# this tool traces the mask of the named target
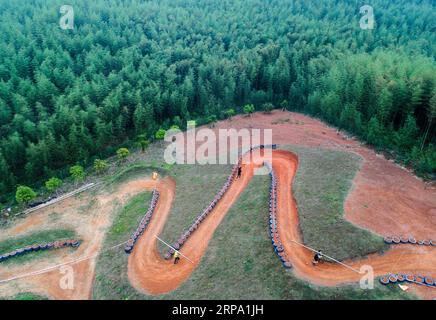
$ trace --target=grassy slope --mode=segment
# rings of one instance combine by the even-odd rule
[[[304,243],[317,249],[321,249],[326,254],[341,260],[363,256],[369,253],[378,252],[387,249],[382,238],[366,230],[357,227],[344,219],[344,202],[352,185],[352,180],[360,167],[361,158],[352,153],[326,150],[314,148],[306,148],[290,146],[284,146],[283,149],[295,152],[299,157],[299,165],[293,185],[293,193],[297,202],[300,221],[300,226],[303,235]]]
[[[63,240],[70,239],[78,237],[75,232],[71,230],[47,230],[34,233],[27,236],[21,237],[16,237],[0,242],[0,253],[6,253],[25,246],[35,244],[39,244],[51,242],[58,240]],[[41,251],[28,253],[27,254],[9,259],[0,263],[0,266],[6,266],[12,264],[16,264],[23,263],[36,258],[46,257],[53,253],[53,252],[57,250],[49,250],[45,251]],[[76,250],[73,248],[69,248],[67,249],[58,249],[61,250]]]
[[[18,301],[27,300],[49,300],[47,297],[40,295],[28,292],[24,292],[15,295],[11,297],[7,297],[7,298],[0,297],[0,300],[20,300]]]
[[[217,230],[199,267],[180,288],[171,293],[157,297],[146,296],[135,291],[129,284],[126,273],[127,267],[127,257],[121,250],[105,253],[99,258],[94,293],[95,299],[147,299],[151,298],[166,299],[213,299],[352,299],[409,298],[397,288],[386,288],[376,284],[376,290],[362,291],[355,285],[327,288],[313,286],[294,277],[291,272],[286,272],[273,252],[267,233],[267,214],[268,178],[257,176],[230,211]],[[336,256],[353,257],[380,249],[384,247],[379,238],[342,220],[342,204],[350,185],[350,181],[358,168],[358,158],[347,153],[299,148],[287,147],[298,153],[300,158],[300,167],[294,185],[294,191],[302,216],[301,226],[306,240],[309,244],[318,243],[322,239],[325,252]],[[177,193],[170,217],[162,234],[163,239],[173,241],[188,226],[225,180],[229,167],[223,166],[174,166],[168,173],[177,180]],[[129,205],[122,210],[106,240],[105,247],[126,240],[145,210],[143,203],[150,194],[142,194],[132,199]],[[338,247],[338,242],[327,240],[329,236],[340,238],[359,239],[355,241],[345,242]]]
[[[202,166],[182,165],[178,165],[173,168],[171,175],[176,181],[176,193],[170,216],[166,223],[161,236],[166,242],[171,243],[175,242],[179,237],[193,222],[196,216],[201,213],[203,209],[207,206],[224,184],[232,167],[231,165],[206,165]],[[161,244],[160,245],[161,252],[165,252],[168,248]]]
[[[98,299],[126,299],[135,291],[130,285],[127,276],[127,261],[128,257],[124,252],[123,247],[108,251],[102,253],[98,258],[96,269],[96,277],[93,290],[94,297]],[[144,192],[133,197],[125,207],[121,209],[114,221],[113,225],[107,234],[105,239],[104,248],[126,241],[135,230],[140,220],[147,210],[151,197],[151,192]]]

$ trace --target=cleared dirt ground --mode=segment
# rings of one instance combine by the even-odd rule
[[[356,153],[362,158],[363,162],[344,205],[346,219],[357,225],[383,235],[411,235],[419,239],[435,239],[436,213],[436,190],[427,186],[410,172],[377,154],[357,141],[346,138],[335,130],[318,121],[299,114],[277,111],[269,115],[258,113],[249,117],[241,116],[217,124],[213,130],[224,128],[273,128],[273,143],[343,150]],[[124,183],[111,192],[100,192],[69,199],[19,220],[11,227],[1,232],[0,241],[9,237],[51,228],[74,229],[84,242],[72,256],[59,252],[56,256],[19,266],[0,267],[0,280],[70,261],[85,256],[92,256],[100,252],[105,234],[111,224],[114,212],[134,195],[154,186],[152,182],[141,179]],[[164,196],[160,202],[157,215],[140,241],[138,248],[129,259],[129,276],[134,288],[151,293],[161,293],[172,289],[186,279],[198,263],[215,229],[231,205],[243,190],[251,175],[246,173],[243,179],[232,186],[234,192],[228,193],[228,199],[220,203],[183,249],[194,262],[182,261],[178,268],[187,271],[169,274],[162,279],[161,266],[170,267],[158,256],[154,241],[154,233],[160,232],[168,214],[174,192],[173,183],[169,178],[158,183]],[[95,259],[88,259],[73,266],[76,276],[75,290],[61,290],[58,283],[62,275],[57,268],[51,272],[1,284],[1,294],[5,296],[27,291],[38,293],[59,299],[86,299],[91,297],[95,266]],[[372,255],[362,260],[346,262],[358,266],[363,263],[375,265],[377,274],[391,272],[414,272],[436,277],[435,263],[436,253],[432,248],[398,246],[383,255]],[[326,264],[316,270],[310,266],[310,253],[287,241],[287,248],[295,266],[295,273],[302,278],[323,285],[332,285],[357,280],[356,276],[336,265]],[[298,216],[293,203],[290,183],[297,168],[296,162],[279,155],[275,167],[281,172],[286,172],[283,180],[289,189],[283,188],[280,197],[285,211],[279,216],[280,223],[288,224],[293,231],[282,235],[298,239]],[[435,298],[435,290],[414,286],[412,290],[425,298]],[[145,269],[152,264],[156,269]]]

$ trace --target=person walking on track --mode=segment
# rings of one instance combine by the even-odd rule
[[[238,180],[241,176],[242,172],[242,168],[240,165],[238,168],[237,175]]]
[[[322,262],[322,251],[320,250],[316,252],[313,259],[312,263],[313,265],[317,265],[320,262]]]
[[[177,264],[180,259],[179,252],[177,251],[175,251],[174,256],[174,264]]]

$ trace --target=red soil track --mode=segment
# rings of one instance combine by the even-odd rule
[[[247,186],[253,175],[254,164],[247,164],[244,169],[242,178],[235,181],[222,199],[210,214],[188,240],[180,251],[192,261],[182,258],[178,265],[173,265],[171,261],[163,260],[158,252],[156,235],[160,233],[168,216],[174,194],[175,185],[167,180],[160,181],[157,187],[161,195],[158,205],[149,228],[139,240],[128,262],[128,275],[131,283],[136,289],[149,294],[162,294],[173,290],[186,280],[198,265],[216,229],[230,208]],[[303,242],[299,228],[299,221],[296,204],[292,194],[291,186],[298,164],[298,159],[293,153],[278,150],[273,152],[273,167],[278,178],[278,204],[277,213],[280,237],[283,243],[285,251],[293,264],[294,272],[300,277],[320,285],[332,286],[340,284],[359,281],[362,275],[340,265],[332,263],[326,263],[313,267],[311,261],[314,253],[294,242]],[[362,265],[371,265],[376,276],[397,272],[430,275],[435,273],[436,257],[433,247],[408,248],[399,246],[382,255],[375,254],[358,261],[344,261],[352,267],[359,270]],[[426,290],[436,291],[430,288]]]
[[[268,115],[257,113],[249,117],[237,116],[230,120],[218,122],[213,130],[224,128],[233,128],[237,130],[243,128],[273,129],[273,143],[353,152],[362,158],[362,166],[353,181],[353,186],[344,204],[345,218],[355,224],[383,236],[400,235],[412,235],[418,239],[435,239],[436,213],[436,189],[426,185],[407,170],[398,166],[352,139],[347,139],[334,129],[317,120],[295,113],[275,111]],[[193,264],[183,258],[177,266],[161,258],[156,248],[155,235],[159,235],[169,214],[175,191],[175,182],[169,178],[158,181],[157,187],[160,192],[160,200],[150,224],[129,258],[128,275],[134,287],[143,292],[155,294],[167,292],[176,288],[187,279],[199,263],[215,230],[222,220],[230,207],[234,203],[250,181],[252,173],[247,166],[242,178],[234,183],[223,198],[183,247],[182,252],[193,260]],[[280,226],[280,235],[293,265],[295,274],[316,284],[331,285],[358,281],[359,275],[341,266],[328,263],[314,267],[310,263],[312,254],[289,240],[301,241],[296,205],[292,196],[291,183],[298,165],[297,159],[292,153],[274,152],[274,167],[279,181],[279,207],[277,213]],[[135,180],[122,185],[115,192],[97,196],[98,205],[89,216],[77,215],[86,200],[69,199],[55,206],[33,214],[12,228],[3,231],[3,236],[7,237],[38,229],[44,222],[51,221],[49,215],[56,211],[68,211],[65,218],[79,221],[78,232],[84,241],[73,257],[77,258],[99,253],[102,248],[102,241],[111,221],[111,214],[115,211],[113,201],[124,203],[132,196],[154,186],[155,181]],[[58,299],[91,299],[96,259],[90,259],[74,265],[76,277],[74,290],[60,290],[59,285],[60,274],[58,270],[12,282],[1,291],[11,293],[30,291]],[[373,255],[358,261],[345,261],[356,268],[363,264],[373,265],[376,274],[399,271],[436,277],[435,259],[436,249],[422,246],[395,245],[384,255]],[[1,278],[7,278],[19,273],[24,273],[73,259],[70,255],[62,255],[53,260],[48,259],[36,264],[0,269]],[[427,299],[436,298],[436,290],[414,285],[412,291]]]

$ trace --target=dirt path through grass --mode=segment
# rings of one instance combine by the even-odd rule
[[[180,251],[192,261],[182,258],[178,265],[173,265],[171,261],[162,259],[157,249],[157,240],[155,236],[159,234],[165,224],[174,194],[174,186],[165,181],[161,181],[157,186],[162,196],[151,223],[148,229],[138,242],[128,261],[128,275],[132,285],[138,290],[150,294],[161,294],[174,290],[187,279],[200,262],[215,231],[230,208],[247,186],[252,177],[255,167],[252,163],[244,166],[242,178],[234,182],[213,211],[190,237]],[[362,275],[335,263],[325,263],[315,267],[311,264],[313,253],[309,250],[295,243],[302,242],[296,204],[292,194],[291,186],[298,164],[298,159],[293,153],[279,150],[273,152],[273,167],[278,177],[278,212],[279,232],[287,254],[293,264],[295,272],[299,277],[320,285],[330,286],[359,281]],[[358,271],[363,264],[373,266],[375,276],[383,275],[392,272],[404,272],[434,276],[436,259],[434,248],[430,247],[412,247],[398,246],[382,255],[374,254],[362,259],[354,261],[344,261]],[[430,294],[436,296],[436,292]]]

